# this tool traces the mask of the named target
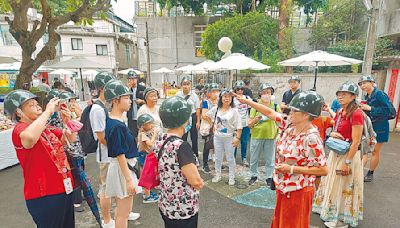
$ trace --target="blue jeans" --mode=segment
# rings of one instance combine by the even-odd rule
[[[258,164],[260,159],[260,155],[263,154],[264,155],[265,163],[265,169],[266,177],[268,178],[272,177],[273,169],[274,171],[275,161],[275,140],[273,139],[253,139],[251,140],[250,149],[250,168],[252,176],[253,177],[257,177],[258,173]]]
[[[242,130],[241,139],[240,137],[241,149],[241,156],[242,160],[246,159],[247,151],[248,141],[249,143],[250,137],[250,128],[246,127],[245,126]],[[236,157],[237,147],[235,150],[235,159]]]

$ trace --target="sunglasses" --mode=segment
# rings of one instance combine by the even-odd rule
[[[243,88],[237,88],[236,91],[243,90],[245,89]]]

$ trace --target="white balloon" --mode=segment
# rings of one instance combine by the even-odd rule
[[[228,37],[223,37],[219,40],[218,45],[219,50],[220,50],[225,53],[226,52],[230,51],[233,45],[233,44],[232,40]]]

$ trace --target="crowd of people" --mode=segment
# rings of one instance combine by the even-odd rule
[[[388,121],[393,110],[387,95],[376,87],[374,77],[364,74],[357,83],[346,81],[336,91],[336,99],[331,107],[316,91],[301,91],[301,79],[294,75],[288,80],[289,90],[284,93],[282,103],[276,100],[274,86],[268,83],[261,84],[256,92],[251,90],[249,81],[236,81],[232,89],[222,88],[216,83],[202,85],[194,90],[191,79],[184,77],[180,83],[180,92],[158,104],[159,94],[158,90],[138,84],[138,75],[132,71],[128,73],[127,84],[117,79],[110,73],[102,72],[95,76],[94,83],[98,97],[90,102],[83,111],[78,104],[76,95],[59,87],[48,92],[45,109],[40,108],[36,95],[24,90],[15,90],[5,97],[5,112],[17,123],[11,136],[24,174],[24,195],[28,211],[38,227],[75,227],[74,212],[82,212],[82,188],[90,184],[85,181],[84,157],[89,153],[95,153],[99,169],[99,190],[98,194],[103,227],[127,227],[129,220],[137,220],[141,215],[132,211],[133,200],[142,193],[143,203],[157,203],[166,228],[197,227],[199,208],[199,191],[205,186],[198,167],[205,173],[211,173],[210,162],[215,162],[212,182],[221,182],[224,156],[228,165],[228,186],[236,185],[236,154],[240,145],[240,165],[248,167],[251,174],[248,184],[252,185],[261,180],[257,170],[262,156],[265,162],[265,185],[272,190],[276,190],[276,204],[271,227],[290,227],[309,228],[311,212],[318,213],[327,227],[355,227],[363,217],[363,196],[364,182],[371,182],[378,165],[383,144],[389,141],[389,126]],[[158,189],[142,188],[139,184],[141,171],[145,169],[150,155],[156,155],[159,184]],[[198,139],[200,134],[204,140],[203,157],[199,159]],[[371,156],[368,174],[363,175],[363,168],[369,161],[369,151]],[[112,198],[117,202],[113,218],[112,214]],[[359,101],[360,89],[365,92],[365,96]],[[369,122],[373,129],[366,135]]]

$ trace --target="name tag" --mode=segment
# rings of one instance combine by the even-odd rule
[[[71,178],[67,178],[63,180],[65,190],[66,194],[69,194],[73,192],[73,188]]]

